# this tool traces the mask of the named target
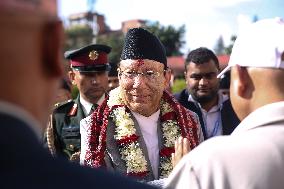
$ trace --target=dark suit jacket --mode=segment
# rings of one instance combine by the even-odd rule
[[[61,159],[53,159],[46,150],[42,148],[42,146],[32,130],[28,127],[26,123],[18,119],[7,114],[0,113],[0,126],[1,130],[0,135],[0,147],[1,151],[0,160],[0,188],[4,189],[7,188],[27,188],[31,189],[36,188],[66,188],[70,189],[89,188],[134,188],[136,189],[149,188],[153,187],[146,185],[132,181],[132,180],[97,169],[85,168],[73,163],[73,164]]]
[[[221,117],[222,123],[223,135],[227,135],[231,134],[236,127],[240,122],[232,107],[230,100],[229,99],[223,103],[223,107],[221,111]],[[198,115],[205,140],[206,139],[208,138],[206,133],[205,130],[204,120],[203,119],[202,112],[198,106],[195,103],[188,101],[189,95],[188,91],[185,89],[180,92],[181,93],[174,94],[175,97],[178,101],[180,103],[186,108],[194,112]]]

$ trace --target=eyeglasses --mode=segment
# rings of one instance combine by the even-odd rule
[[[120,71],[119,69],[119,75],[129,79],[134,79],[136,77],[140,76],[140,75],[149,80],[154,80],[156,79],[165,72],[166,70],[163,71],[163,73],[159,72],[157,72],[150,70],[144,72],[128,71]]]

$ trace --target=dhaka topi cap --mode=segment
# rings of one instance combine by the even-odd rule
[[[111,50],[111,47],[105,45],[97,44],[93,44],[74,50],[68,51],[64,53],[65,58],[69,60],[72,68],[75,70],[82,72],[93,72],[104,71],[108,71],[110,70],[110,66],[108,62],[108,54]]]
[[[125,38],[124,45],[121,56],[121,60],[134,59],[132,60],[143,59],[147,59],[156,61],[161,63],[165,65],[165,69],[167,66],[167,61],[165,48],[158,38],[153,34],[146,30],[141,28],[133,28],[128,31]]]

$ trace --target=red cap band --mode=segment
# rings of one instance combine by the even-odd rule
[[[108,60],[107,53],[104,52],[92,51],[88,54],[83,54],[79,56],[75,57],[70,60],[71,65],[74,66],[88,66],[103,65],[108,63]]]

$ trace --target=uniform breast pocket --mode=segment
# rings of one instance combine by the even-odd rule
[[[67,150],[72,151],[78,151],[80,148],[80,127],[78,126],[70,126],[66,127],[63,127],[62,130],[62,137],[63,141],[65,144]]]

